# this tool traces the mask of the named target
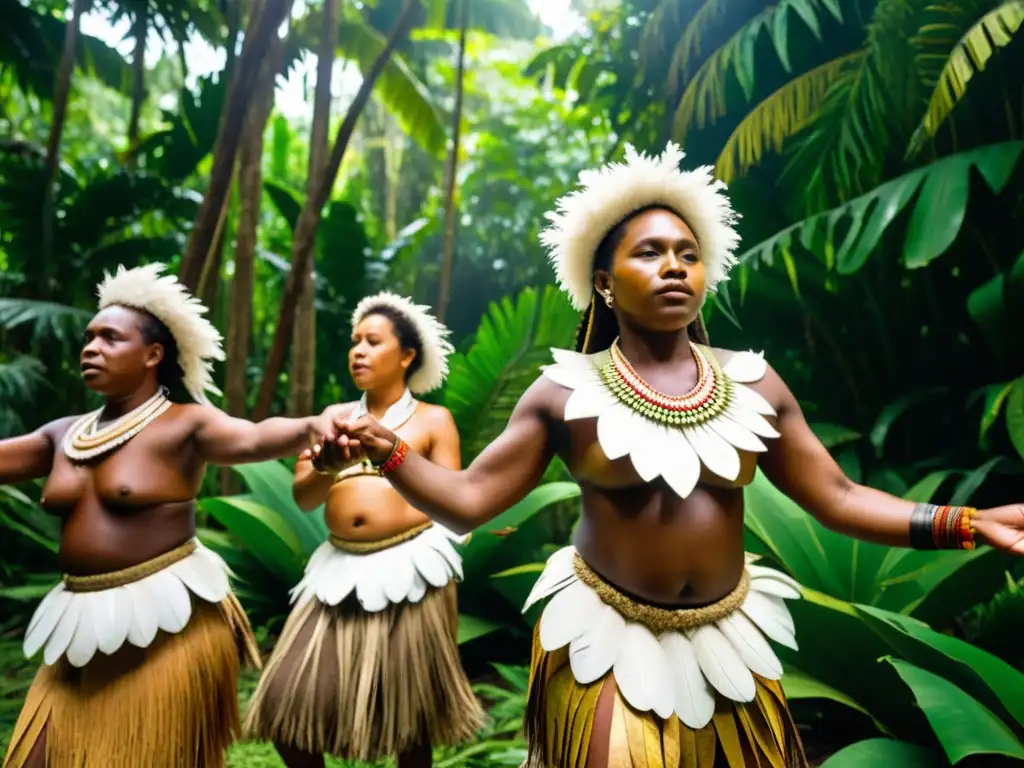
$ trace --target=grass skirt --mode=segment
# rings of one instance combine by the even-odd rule
[[[782,573],[749,563],[735,590],[716,604],[694,609],[670,610],[637,603],[593,572],[571,546],[553,554],[525,605],[551,596],[535,629],[525,730],[530,752],[524,768],[585,768],[602,691],[612,699],[608,751],[608,768],[804,768],[807,762],[779,680],[783,669],[764,635],[794,648],[792,619],[782,600],[799,598],[798,585]]]
[[[311,753],[371,761],[406,752],[428,741],[433,746],[458,744],[471,739],[485,718],[462,668],[457,641],[458,620],[456,582],[462,575],[461,560],[450,542],[460,540],[440,526],[428,524],[383,542],[347,542],[333,537],[314,553],[300,582],[292,592],[295,603],[252,700],[245,722],[245,736],[263,739]]]
[[[47,765],[57,768],[179,768],[198,766],[213,768],[224,765],[224,751],[240,733],[236,688],[241,652],[250,656],[255,647],[247,619],[233,595],[216,605],[197,599],[187,626],[179,633],[160,633],[146,649],[126,644],[111,655],[97,654],[83,667],[75,667],[63,656],[53,665],[42,665],[27,695],[4,761],[4,768],[21,768],[45,728]]]

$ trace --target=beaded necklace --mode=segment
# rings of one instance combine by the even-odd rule
[[[161,386],[155,394],[140,405],[101,428],[96,428],[103,408],[85,415],[71,425],[64,437],[62,447],[65,454],[71,461],[84,462],[115,450],[138,434],[147,426],[171,407],[172,403],[168,397],[169,391]]]

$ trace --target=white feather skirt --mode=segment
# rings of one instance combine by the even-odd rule
[[[314,597],[324,605],[335,606],[354,593],[363,610],[370,612],[382,611],[390,604],[421,601],[429,587],[442,588],[454,579],[459,581],[463,578],[462,561],[452,543],[461,543],[467,537],[458,535],[435,523],[415,537],[380,551],[364,554],[356,554],[341,550],[328,541],[320,545],[311,556],[302,579],[291,591],[292,602],[298,607]]]
[[[668,631],[656,637],[645,625],[628,621],[577,577],[572,563],[576,549],[570,545],[552,554],[523,607],[524,612],[540,599],[551,598],[540,618],[539,639],[544,651],[551,652],[568,645],[571,670],[577,682],[586,686],[613,671],[620,694],[634,709],[667,718],[674,714],[688,727],[699,730],[713,718],[716,692],[736,702],[751,702],[756,695],[753,673],[770,680],[781,679],[783,668],[768,640],[796,649],[793,619],[783,600],[800,598],[800,586],[784,573],[752,563],[757,557],[748,555],[749,593],[738,609],[722,620],[686,631]]]
[[[84,667],[98,651],[108,655],[115,653],[125,642],[144,649],[153,642],[159,630],[173,634],[184,630],[192,614],[192,595],[211,603],[219,603],[230,595],[229,569],[221,557],[197,541],[194,552],[159,571],[127,585],[92,592],[71,592],[61,581],[46,595],[34,613],[26,632],[23,647],[26,657],[31,658],[42,648],[45,665],[53,665],[63,656],[75,667]]]

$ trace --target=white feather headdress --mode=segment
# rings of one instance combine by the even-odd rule
[[[165,264],[154,263],[130,269],[119,266],[115,275],[107,274],[98,288],[100,310],[117,305],[145,311],[157,318],[168,328],[178,347],[178,361],[183,373],[183,383],[192,398],[199,403],[208,404],[206,393],[222,394],[212,381],[212,361],[225,359],[221,334],[204,316],[208,309],[196,298],[172,275],[163,275]]]
[[[593,292],[592,270],[596,250],[607,233],[633,212],[650,205],[662,205],[678,214],[695,233],[707,271],[707,285],[710,292],[728,276],[728,271],[737,262],[734,253],[740,239],[734,227],[737,218],[724,191],[726,184],[712,177],[713,166],[702,166],[689,171],[679,171],[679,164],[685,155],[677,144],[669,142],[660,157],[644,156],[627,143],[624,163],[612,162],[599,169],[580,172],[578,179],[580,187],[557,200],[555,211],[546,214],[551,223],[539,236],[547,250],[559,283],[577,309],[584,310],[590,302]]]
[[[431,391],[442,385],[448,373],[448,357],[455,349],[448,340],[451,331],[433,316],[426,305],[417,305],[408,298],[386,291],[366,297],[359,302],[352,316],[353,328],[375,309],[381,307],[387,307],[399,313],[410,321],[415,329],[422,346],[422,365],[409,379],[409,388],[415,395]]]

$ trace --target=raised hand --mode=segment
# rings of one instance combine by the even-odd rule
[[[343,456],[365,456],[377,465],[386,461],[392,453],[398,440],[397,436],[369,414],[365,414],[355,419],[339,419],[335,421],[334,428],[338,435],[334,443],[340,450]]]
[[[1019,556],[1024,556],[1024,504],[1015,504],[995,508],[978,510],[972,521],[977,537],[979,541]]]

